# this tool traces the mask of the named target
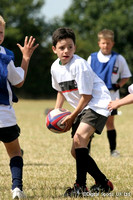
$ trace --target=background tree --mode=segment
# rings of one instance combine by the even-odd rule
[[[32,35],[36,38],[36,42],[39,43],[39,47],[36,50],[31,59],[27,78],[25,83],[23,87],[19,92],[16,88],[16,91],[20,96],[22,92],[24,97],[32,97],[37,98],[42,96],[45,97],[49,96],[53,94],[53,90],[51,86],[50,67],[53,60],[51,51],[51,47],[49,45],[49,38],[51,34],[51,30],[52,24],[46,23],[45,20],[45,16],[42,15],[41,9],[44,4],[44,0],[18,0],[20,1],[14,0],[1,0],[0,5],[0,13],[4,18],[6,22],[6,26],[5,39],[3,45],[13,51],[15,55],[15,62],[16,66],[20,65],[21,57],[21,53],[19,49],[16,44],[19,43],[23,46],[24,37]]]
[[[33,55],[32,59],[31,59],[27,78],[25,83],[23,87],[19,91],[19,95],[23,94],[23,97],[38,98],[42,97],[45,98],[53,97],[56,93],[51,86],[51,81],[50,68],[52,63],[56,58],[51,49],[51,37],[54,30],[59,27],[64,26],[71,27],[75,31],[77,39],[77,53],[84,58],[87,59],[90,53],[97,51],[99,49],[97,43],[97,33],[102,29],[106,28],[114,30],[115,34],[115,45],[114,50],[122,54],[126,59],[133,74],[132,64],[133,62],[133,55],[132,57],[133,47],[133,19],[132,21],[133,13],[133,0],[99,0],[101,1],[93,0],[72,0],[72,3],[70,7],[65,13],[62,19],[56,17],[48,22],[46,22],[45,16],[41,11],[42,7],[46,1],[43,0],[0,0],[0,13],[4,18],[6,22],[6,35],[3,45],[8,48],[14,51],[15,55],[15,63],[17,67],[20,63],[21,59],[21,54],[16,44],[17,43],[23,44],[24,38],[27,34],[28,36],[32,35],[36,38],[36,42],[39,43],[39,46]],[[126,87],[120,91],[125,95],[127,91]],[[128,83],[128,85],[133,81],[133,77]]]
[[[133,13],[133,0],[99,0],[101,1],[93,0],[73,0],[71,5],[69,9],[65,12],[63,20],[65,26],[71,27],[76,33],[77,39],[77,53],[87,59],[90,53],[97,51],[99,49],[97,43],[97,33],[101,30],[105,28],[114,30],[115,35],[115,43],[114,50],[123,55],[126,59],[133,74],[132,62],[133,64],[133,58],[132,54],[133,50],[133,19],[132,21]],[[121,92],[125,94],[128,88],[124,88]],[[132,81],[133,83],[133,78],[128,82],[129,85]]]

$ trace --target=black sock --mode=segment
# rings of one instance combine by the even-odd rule
[[[82,187],[86,187],[86,179],[87,169],[87,165],[88,149],[86,148],[77,148],[79,149],[75,149],[76,155],[76,164],[77,176],[76,183],[77,183]]]
[[[88,153],[89,155],[91,151],[91,147],[92,139],[94,137],[94,133],[90,138],[90,140],[87,146],[88,148]]]
[[[88,154],[90,154],[91,148],[91,142],[90,140],[87,146],[88,148]]]
[[[18,156],[13,157],[10,161],[10,168],[12,176],[12,190],[16,188],[17,186],[21,191],[22,189],[22,175],[23,161],[22,157]]]
[[[112,151],[116,149],[116,131],[114,128],[113,130],[109,130],[107,131],[107,135],[109,142],[110,147],[110,151]]]
[[[93,159],[90,155],[88,155],[87,160],[87,172],[95,179],[96,183],[100,183],[100,184],[104,185],[106,181],[107,180],[105,175],[102,173]]]

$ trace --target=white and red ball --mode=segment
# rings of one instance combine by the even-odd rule
[[[49,130],[55,133],[63,133],[63,131],[65,127],[65,126],[66,125],[62,124],[61,123],[65,117],[71,114],[71,112],[65,109],[61,108],[56,108],[58,109],[54,109],[47,114],[46,119],[46,125]]]

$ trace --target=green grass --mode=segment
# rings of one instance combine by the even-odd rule
[[[53,100],[20,100],[18,104],[14,105],[19,126],[21,127],[21,135],[19,139],[21,146],[24,150],[24,167],[23,178],[24,190],[29,200],[41,200],[64,199],[63,194],[67,187],[72,186],[75,181],[75,162],[70,153],[72,139],[69,132],[60,135],[50,132],[45,126],[45,117],[44,113],[46,108],[50,108],[54,107],[55,101]],[[133,200],[133,130],[132,126],[133,112],[133,105],[129,105],[118,109],[122,111],[122,116],[116,116],[115,124],[116,124],[118,134],[117,138],[118,148],[121,154],[121,158],[114,158],[110,157],[108,141],[106,135],[106,129],[105,128],[101,136],[95,135],[92,144],[91,154],[100,168],[114,184],[114,191],[106,196],[101,195],[97,197],[96,196],[87,198],[85,199],[101,200],[106,199]],[[0,169],[0,200],[10,200],[11,198],[10,190],[11,186],[11,179],[9,165],[9,160],[3,144],[1,142],[0,149],[1,154]],[[92,177],[88,175],[87,178],[87,184],[88,188],[95,183]],[[72,110],[66,102],[64,108]],[[68,200],[75,198],[67,198]]]

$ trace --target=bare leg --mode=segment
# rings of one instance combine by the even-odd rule
[[[22,156],[21,151],[21,149],[19,144],[18,137],[17,139],[9,143],[4,143],[5,146],[8,154],[10,158],[10,159],[16,156],[20,156],[21,157]]]

